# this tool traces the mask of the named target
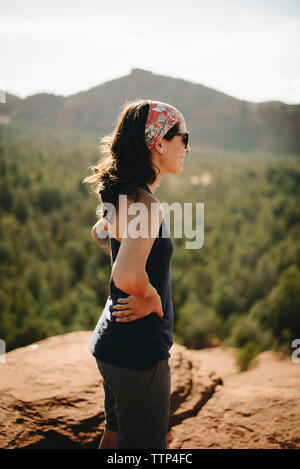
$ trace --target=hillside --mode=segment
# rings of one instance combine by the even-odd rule
[[[300,172],[298,158],[287,154],[273,156],[262,153],[245,153],[195,148],[185,162],[184,169],[180,175],[169,174],[164,177],[156,193],[161,202],[202,202],[205,209],[204,246],[200,249],[186,249],[187,232],[180,238],[175,232],[171,215],[170,228],[175,246],[172,264],[172,289],[174,309],[174,330],[176,342],[188,347],[198,349],[212,346],[217,338],[220,343],[239,348],[241,353],[241,366],[245,366],[251,357],[260,352],[271,349],[284,349],[289,355],[292,340],[300,336],[299,321],[300,296],[299,193]],[[92,239],[90,229],[97,220],[96,211],[99,200],[82,182],[90,163],[96,160],[96,138],[73,131],[57,131],[42,126],[37,134],[35,128],[0,124],[0,214],[1,222],[0,245],[0,338],[5,339],[8,351],[48,337],[78,330],[89,330],[95,327],[99,311],[104,305],[109,294],[110,260]]]

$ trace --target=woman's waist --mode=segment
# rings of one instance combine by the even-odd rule
[[[161,299],[162,303],[164,302],[168,303],[172,298],[172,294],[171,285],[170,281],[162,282],[157,281],[159,280],[154,279],[153,278],[151,282],[149,278],[149,283],[155,288]],[[111,278],[109,292],[110,292],[110,296],[112,300],[113,304],[115,304],[119,298],[126,298],[131,295],[123,291],[116,287],[112,279]]]
[[[113,307],[117,304],[122,304],[117,301],[121,296],[119,295],[116,296],[112,295],[108,298],[102,313],[106,321],[105,327],[115,331],[121,334],[125,331],[133,330],[135,332],[141,332],[145,331],[148,335],[150,332],[157,333],[163,333],[172,327],[173,321],[173,306],[172,302],[166,303],[163,306],[164,315],[161,319],[155,311],[147,315],[134,320],[123,322],[116,321],[117,317],[111,314],[116,311]]]

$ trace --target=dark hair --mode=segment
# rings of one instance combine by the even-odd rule
[[[149,101],[144,99],[140,99],[132,101],[127,101],[122,107],[117,120],[117,124],[114,130],[109,134],[100,139],[99,151],[104,155],[104,159],[100,159],[96,164],[90,166],[93,173],[92,175],[84,178],[82,182],[87,183],[94,184],[96,193],[100,195],[102,203],[108,202],[113,204],[116,208],[119,194],[126,194],[130,197],[133,197],[136,202],[138,194],[138,188],[146,184],[153,184],[156,178],[156,173],[155,168],[159,169],[151,160],[151,153],[146,143],[145,136],[145,130],[146,122],[149,110]],[[170,133],[177,133],[179,126],[177,122],[164,137],[166,140],[170,140],[175,136]]]

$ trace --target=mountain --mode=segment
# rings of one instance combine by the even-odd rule
[[[137,98],[148,98],[167,102],[175,106],[184,114],[191,137],[191,145],[220,147],[225,149],[252,150],[257,148],[275,152],[300,152],[300,105],[291,105],[280,102],[253,103],[237,99],[211,88],[184,80],[155,74],[149,71],[134,68],[129,75],[109,81],[85,91],[65,97],[47,93],[41,93],[22,99],[7,93],[7,104],[0,104],[0,123],[15,123],[29,125],[41,125],[57,129],[75,129],[93,133],[100,136],[111,131],[116,121],[120,108],[125,101]]]

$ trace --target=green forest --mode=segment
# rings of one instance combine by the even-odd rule
[[[238,349],[237,359],[242,370],[261,351],[271,349],[290,355],[292,339],[300,338],[300,199],[300,156],[289,154],[240,153],[211,148],[194,147],[191,134],[191,154],[185,159],[183,171],[177,175],[165,175],[155,193],[160,202],[204,202],[204,243],[201,249],[185,249],[185,239],[172,237],[175,247],[172,264],[172,286],[175,317],[174,341],[190,348],[198,349],[217,345],[234,347]],[[91,228],[97,220],[96,211],[100,201],[89,185],[82,183],[82,179],[90,174],[89,165],[99,159],[98,139],[95,135],[76,131],[60,131],[40,127],[0,124],[0,213],[1,225],[0,240],[1,280],[0,303],[0,338],[5,341],[7,351],[36,342],[47,337],[77,330],[93,330],[109,293],[110,259],[92,239]],[[172,219],[170,229],[173,234]]]

